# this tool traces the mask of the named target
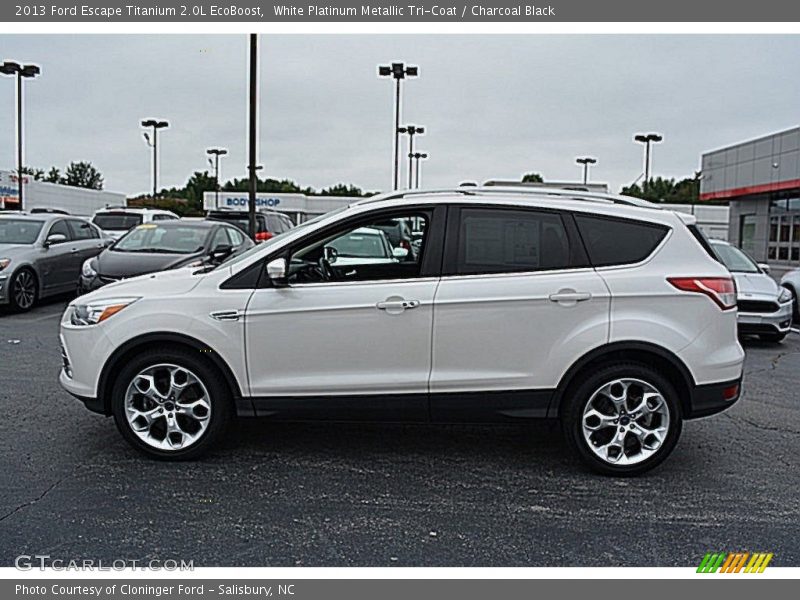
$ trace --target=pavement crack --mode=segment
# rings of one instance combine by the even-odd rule
[[[800,431],[781,427],[764,425],[742,416],[736,415],[736,416],[723,413],[726,416],[731,420],[743,422],[751,426],[761,430],[767,431],[784,433],[796,435],[800,435]]]
[[[66,478],[62,477],[48,487],[38,496],[24,503],[17,506],[13,509],[0,517],[0,522],[1,522],[14,515],[21,510],[37,503],[43,499]]]

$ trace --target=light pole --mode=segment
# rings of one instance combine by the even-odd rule
[[[220,156],[224,156],[229,152],[225,149],[217,148],[211,148],[206,150],[206,154],[213,157],[213,163],[215,175],[215,208],[219,208],[219,192],[220,188],[219,181],[219,164]],[[210,157],[209,159],[210,163],[212,160]]]
[[[428,158],[428,153],[415,152],[417,153],[409,153],[409,158],[416,160],[415,167],[415,180],[414,189],[418,189],[420,186],[420,161]]]
[[[648,134],[638,134],[634,136],[634,141],[645,145],[645,164],[644,173],[645,177],[643,191],[647,192],[649,186],[651,163],[651,143],[660,143],[664,137],[656,133],[650,133]]]
[[[588,184],[588,178],[589,166],[597,163],[596,159],[589,157],[581,157],[576,159],[576,163],[583,165],[583,183],[584,185]]]
[[[19,211],[24,210],[23,187],[23,93],[22,78],[34,78],[42,72],[37,65],[22,65],[13,61],[5,61],[0,67],[0,73],[11,76],[16,75],[17,81],[17,170]]]
[[[153,119],[141,120],[141,126],[148,128],[152,128],[152,140],[146,131],[144,133],[144,137],[149,146],[153,147],[153,190],[152,197],[154,201],[157,194],[157,173],[158,167],[157,154],[158,130],[169,126],[167,121]]]
[[[397,190],[399,185],[399,161],[400,157],[399,142],[399,132],[401,116],[401,80],[407,76],[412,77],[418,76],[418,66],[407,66],[401,62],[378,67],[378,73],[380,77],[391,77],[395,79],[394,131],[393,172],[393,190]]]
[[[425,133],[425,128],[422,126],[408,125],[397,129],[398,133],[408,134],[409,138],[408,153],[409,157],[408,174],[408,189],[412,188],[413,169],[412,160],[412,156],[414,152],[413,144],[415,135],[420,134],[420,135]]]

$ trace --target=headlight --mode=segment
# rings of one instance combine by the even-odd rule
[[[793,295],[790,290],[786,288],[782,288],[778,298],[779,303],[787,302],[793,299]]]
[[[134,302],[140,298],[137,297],[122,297],[99,300],[76,304],[70,319],[72,324],[78,326],[85,326],[97,324],[109,318]]]
[[[12,259],[6,258],[0,258],[0,271],[4,270],[10,263]]]
[[[96,260],[93,258],[85,260],[82,266],[82,274],[84,277],[91,278],[96,276],[97,272],[92,263]]]

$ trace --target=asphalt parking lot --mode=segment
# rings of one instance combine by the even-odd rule
[[[160,463],[141,458],[120,438],[111,420],[88,412],[58,386],[57,321],[67,300],[58,300],[22,316],[0,312],[0,566],[11,566],[19,554],[46,554],[63,559],[193,560],[196,566],[695,566],[706,551],[774,551],[773,565],[800,566],[800,411],[800,335],[793,334],[780,346],[748,342],[744,399],[724,415],[687,423],[677,450],[661,468],[641,478],[621,480],[592,475],[568,454],[557,430],[545,424],[513,427],[457,427],[276,424],[257,419],[238,423],[224,446],[202,462],[179,464]]]

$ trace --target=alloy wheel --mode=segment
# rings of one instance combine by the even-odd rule
[[[200,378],[187,368],[173,364],[160,364],[143,369],[133,377],[126,391],[124,405],[126,419],[131,430],[147,445],[163,451],[176,451],[185,449],[198,441],[208,428],[211,415],[211,400],[206,387]]]
[[[664,397],[656,387],[640,379],[620,378],[604,384],[592,394],[584,409],[581,421],[582,432],[589,449],[604,462],[611,465],[633,465],[643,462],[655,454],[663,446],[670,429],[670,413]]]
[[[36,294],[36,284],[33,276],[28,270],[23,270],[18,273],[14,279],[13,287],[12,291],[15,303],[17,307],[23,310],[28,310],[33,306]]]

